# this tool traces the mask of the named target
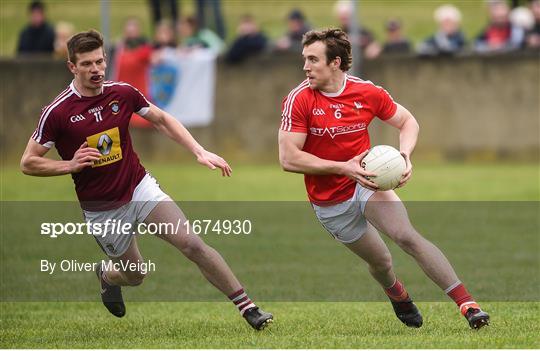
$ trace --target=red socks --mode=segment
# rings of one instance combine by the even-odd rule
[[[445,292],[457,305],[459,307],[462,314],[465,314],[469,308],[475,308],[480,309],[479,305],[475,302],[473,298],[462,283],[458,281],[446,289]],[[385,292],[390,299],[396,302],[404,301],[409,299],[409,296],[402,283],[397,279],[392,286],[384,289]]]
[[[392,286],[384,289],[385,292],[390,299],[396,302],[399,302],[404,301],[409,299],[409,296],[402,283],[396,278],[396,280]]]
[[[445,290],[445,292],[457,305],[460,309],[460,311],[464,316],[469,308],[473,308],[480,309],[479,305],[475,302],[473,297],[469,293],[462,283],[458,281]]]
[[[463,303],[468,302],[473,302],[474,300],[462,283],[458,281],[445,290],[445,293],[460,307]]]

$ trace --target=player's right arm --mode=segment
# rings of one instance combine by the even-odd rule
[[[279,140],[279,157],[281,166],[285,171],[299,173],[317,175],[327,175],[332,174],[343,175],[363,185],[364,187],[376,190],[378,186],[364,177],[368,176],[374,176],[375,174],[364,170],[360,165],[361,161],[367,154],[368,150],[345,162],[336,161],[323,159],[302,150],[307,136],[307,134],[280,130],[278,138]]]
[[[86,141],[81,145],[79,149],[75,152],[72,160],[55,160],[44,157],[49,150],[49,148],[38,143],[31,137],[22,156],[20,164],[21,169],[24,174],[35,176],[54,176],[80,172],[86,167],[91,166],[93,161],[98,159],[101,155],[97,149],[88,147]]]

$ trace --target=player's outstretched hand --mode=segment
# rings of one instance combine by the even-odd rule
[[[404,158],[406,162],[406,168],[402,175],[402,178],[400,182],[397,187],[398,188],[403,187],[410,178],[411,178],[412,174],[412,163],[411,163],[409,155],[403,152],[401,152],[401,154]]]
[[[344,168],[344,174],[351,179],[359,183],[364,187],[374,191],[378,190],[378,185],[368,179],[368,177],[375,176],[377,175],[375,173],[364,170],[360,163],[367,154],[368,154],[369,150],[367,150],[360,154],[356,156],[345,163]]]
[[[228,163],[221,157],[215,154],[205,150],[204,150],[199,154],[197,156],[197,161],[202,164],[213,170],[217,168],[221,168],[222,176],[226,176],[230,177],[232,173],[232,170]]]
[[[101,157],[101,153],[97,149],[89,147],[87,142],[85,141],[74,154],[74,155],[71,161],[71,173],[76,173],[81,172],[84,168],[92,165],[93,161],[97,160]]]

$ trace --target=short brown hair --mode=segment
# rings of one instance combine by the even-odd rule
[[[302,44],[305,47],[319,41],[323,42],[326,46],[326,51],[327,63],[333,60],[337,57],[341,57],[340,69],[345,72],[351,68],[352,64],[351,44],[346,33],[340,29],[329,29],[321,31],[313,30],[304,34]]]
[[[82,53],[89,52],[103,47],[104,42],[102,35],[97,31],[92,29],[85,32],[81,32],[76,34],[69,39],[67,43],[69,61],[76,64],[76,53]]]

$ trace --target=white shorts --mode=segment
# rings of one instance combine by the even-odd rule
[[[316,215],[319,221],[326,230],[337,240],[343,243],[351,243],[361,238],[367,229],[367,221],[364,216],[365,205],[369,199],[375,192],[363,187],[357,183],[353,197],[346,201],[330,206],[319,206],[312,204]]]
[[[126,252],[136,231],[135,230],[138,223],[142,223],[154,208],[160,201],[173,201],[170,197],[162,191],[157,182],[148,172],[134,190],[132,200],[128,203],[116,209],[95,212],[83,210],[83,215],[86,222],[97,223],[101,223],[103,228],[107,228],[99,234],[94,234],[94,237],[104,252],[110,257],[118,257]],[[131,229],[128,234],[120,233],[117,227],[113,228],[112,223],[120,223],[123,225],[128,222]],[[104,227],[103,225],[108,219],[110,226]]]

